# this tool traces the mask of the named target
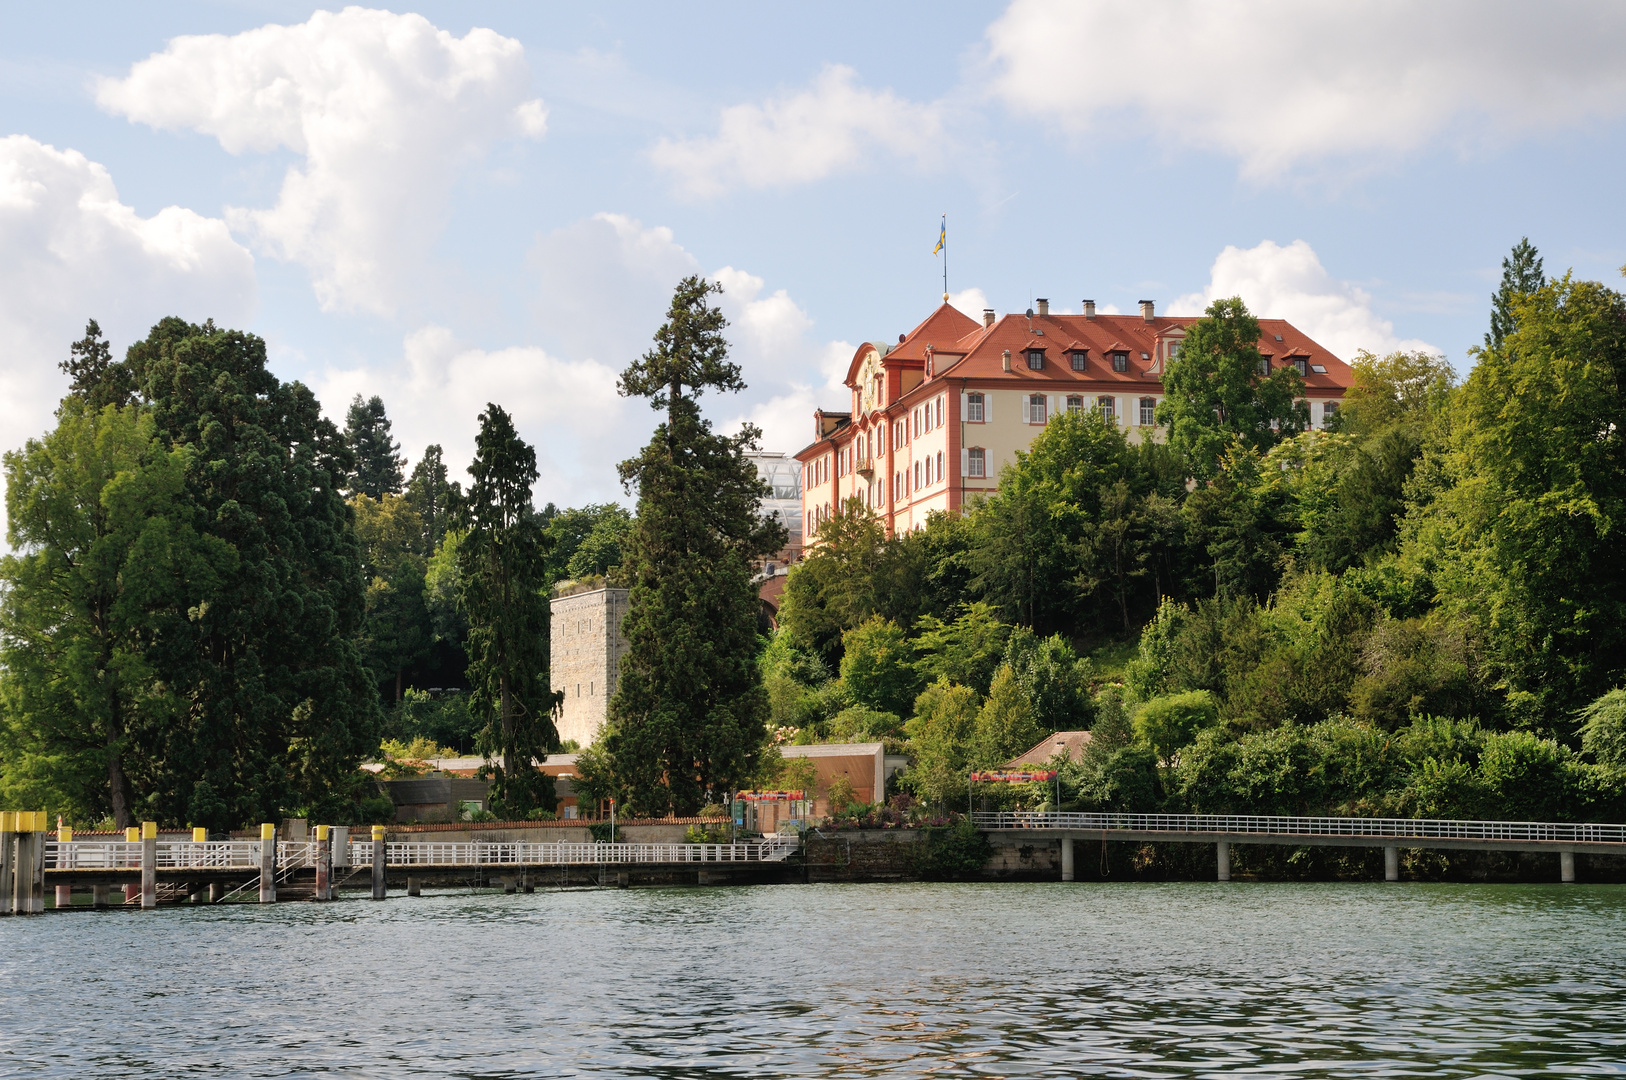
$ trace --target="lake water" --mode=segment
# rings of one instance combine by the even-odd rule
[[[1564,1077],[1626,1074],[1626,887],[1203,883],[742,886],[738,887],[426,895],[422,898],[94,913],[0,920],[0,1074],[93,1077],[245,1076],[657,1077],[1074,1076],[1127,1077],[1289,1076]]]

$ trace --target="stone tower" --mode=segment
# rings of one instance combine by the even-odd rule
[[[551,689],[563,693],[563,711],[557,723],[560,740],[573,741],[583,750],[594,742],[607,715],[608,703],[616,688],[620,661],[628,646],[620,628],[628,609],[628,589],[604,588],[565,592],[551,600],[550,659]]]

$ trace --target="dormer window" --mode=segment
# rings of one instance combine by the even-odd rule
[[[1259,361],[1258,366],[1258,373],[1260,377],[1267,378],[1271,375],[1270,357],[1266,356],[1262,356]]]
[[[1169,341],[1166,346],[1166,359],[1171,362],[1177,359],[1181,348],[1181,343],[1176,341]]]
[[[1301,377],[1307,376],[1308,372],[1307,368],[1308,364],[1307,358],[1303,357],[1298,357],[1293,360],[1294,366]]]
[[[1073,351],[1070,355],[1071,370],[1083,372],[1087,369],[1087,352],[1083,351]]]
[[[1043,350],[1031,349],[1026,351],[1027,364],[1029,369],[1034,370],[1042,370],[1044,366],[1044,355]]]
[[[1112,353],[1112,368],[1114,372],[1126,372],[1128,369],[1128,354],[1121,352]]]

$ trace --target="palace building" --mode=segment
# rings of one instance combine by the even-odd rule
[[[850,412],[815,411],[815,441],[795,455],[802,464],[802,534],[808,539],[849,498],[856,497],[878,514],[892,533],[923,527],[930,512],[962,512],[973,500],[994,494],[1001,468],[1028,447],[1052,416],[1093,409],[1122,427],[1132,440],[1158,436],[1155,412],[1164,395],[1160,375],[1197,317],[1157,317],[1152,301],[1141,301],[1139,315],[1096,314],[1094,301],[1084,301],[1081,315],[1053,315],[1042,298],[1032,312],[998,317],[987,309],[980,324],[945,303],[894,345],[869,341],[857,349],[844,380],[851,392]],[[1283,319],[1260,319],[1259,350],[1266,365],[1296,367],[1304,380],[1312,425],[1320,428],[1335,411],[1351,381],[1349,366]]]

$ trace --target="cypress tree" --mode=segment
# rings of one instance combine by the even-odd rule
[[[484,752],[501,754],[493,796],[510,816],[519,817],[537,808],[553,810],[552,781],[530,765],[558,744],[552,717],[554,703],[548,674],[549,602],[544,529],[533,507],[531,488],[538,476],[534,449],[519,437],[507,412],[494,404],[487,404],[476,441],[476,457],[469,470],[473,480],[462,516],[465,532],[457,547],[461,606],[469,618],[467,676],[471,687],[470,708],[489,717],[479,741]]]
[[[402,469],[405,459],[399,455],[399,445],[391,437],[391,425],[381,398],[376,395],[365,401],[359,394],[354,397],[347,414],[345,440],[354,457],[354,466],[348,485],[351,492],[365,494],[376,500],[386,493],[399,494],[402,489]]]
[[[1534,246],[1524,236],[1512,250],[1510,256],[1502,260],[1503,277],[1499,288],[1493,296],[1490,332],[1485,336],[1485,349],[1500,348],[1506,338],[1518,328],[1512,308],[1515,298],[1531,294],[1545,285],[1543,262]]]
[[[754,775],[765,749],[769,703],[756,662],[760,603],[752,577],[752,561],[780,549],[787,540],[783,526],[760,512],[760,501],[769,491],[744,453],[757,447],[761,432],[749,423],[734,437],[716,435],[701,414],[696,400],[707,390],[736,391],[745,388],[738,366],[728,361],[724,317],[707,299],[722,288],[693,275],[679,283],[653,348],[624,370],[618,385],[622,395],[644,397],[666,416],[641,454],[619,466],[623,485],[638,492],[636,525],[624,548],[623,571],[630,583],[629,611],[623,626],[628,643],[604,741],[619,787],[627,792],[633,811],[645,814],[692,813]]]

